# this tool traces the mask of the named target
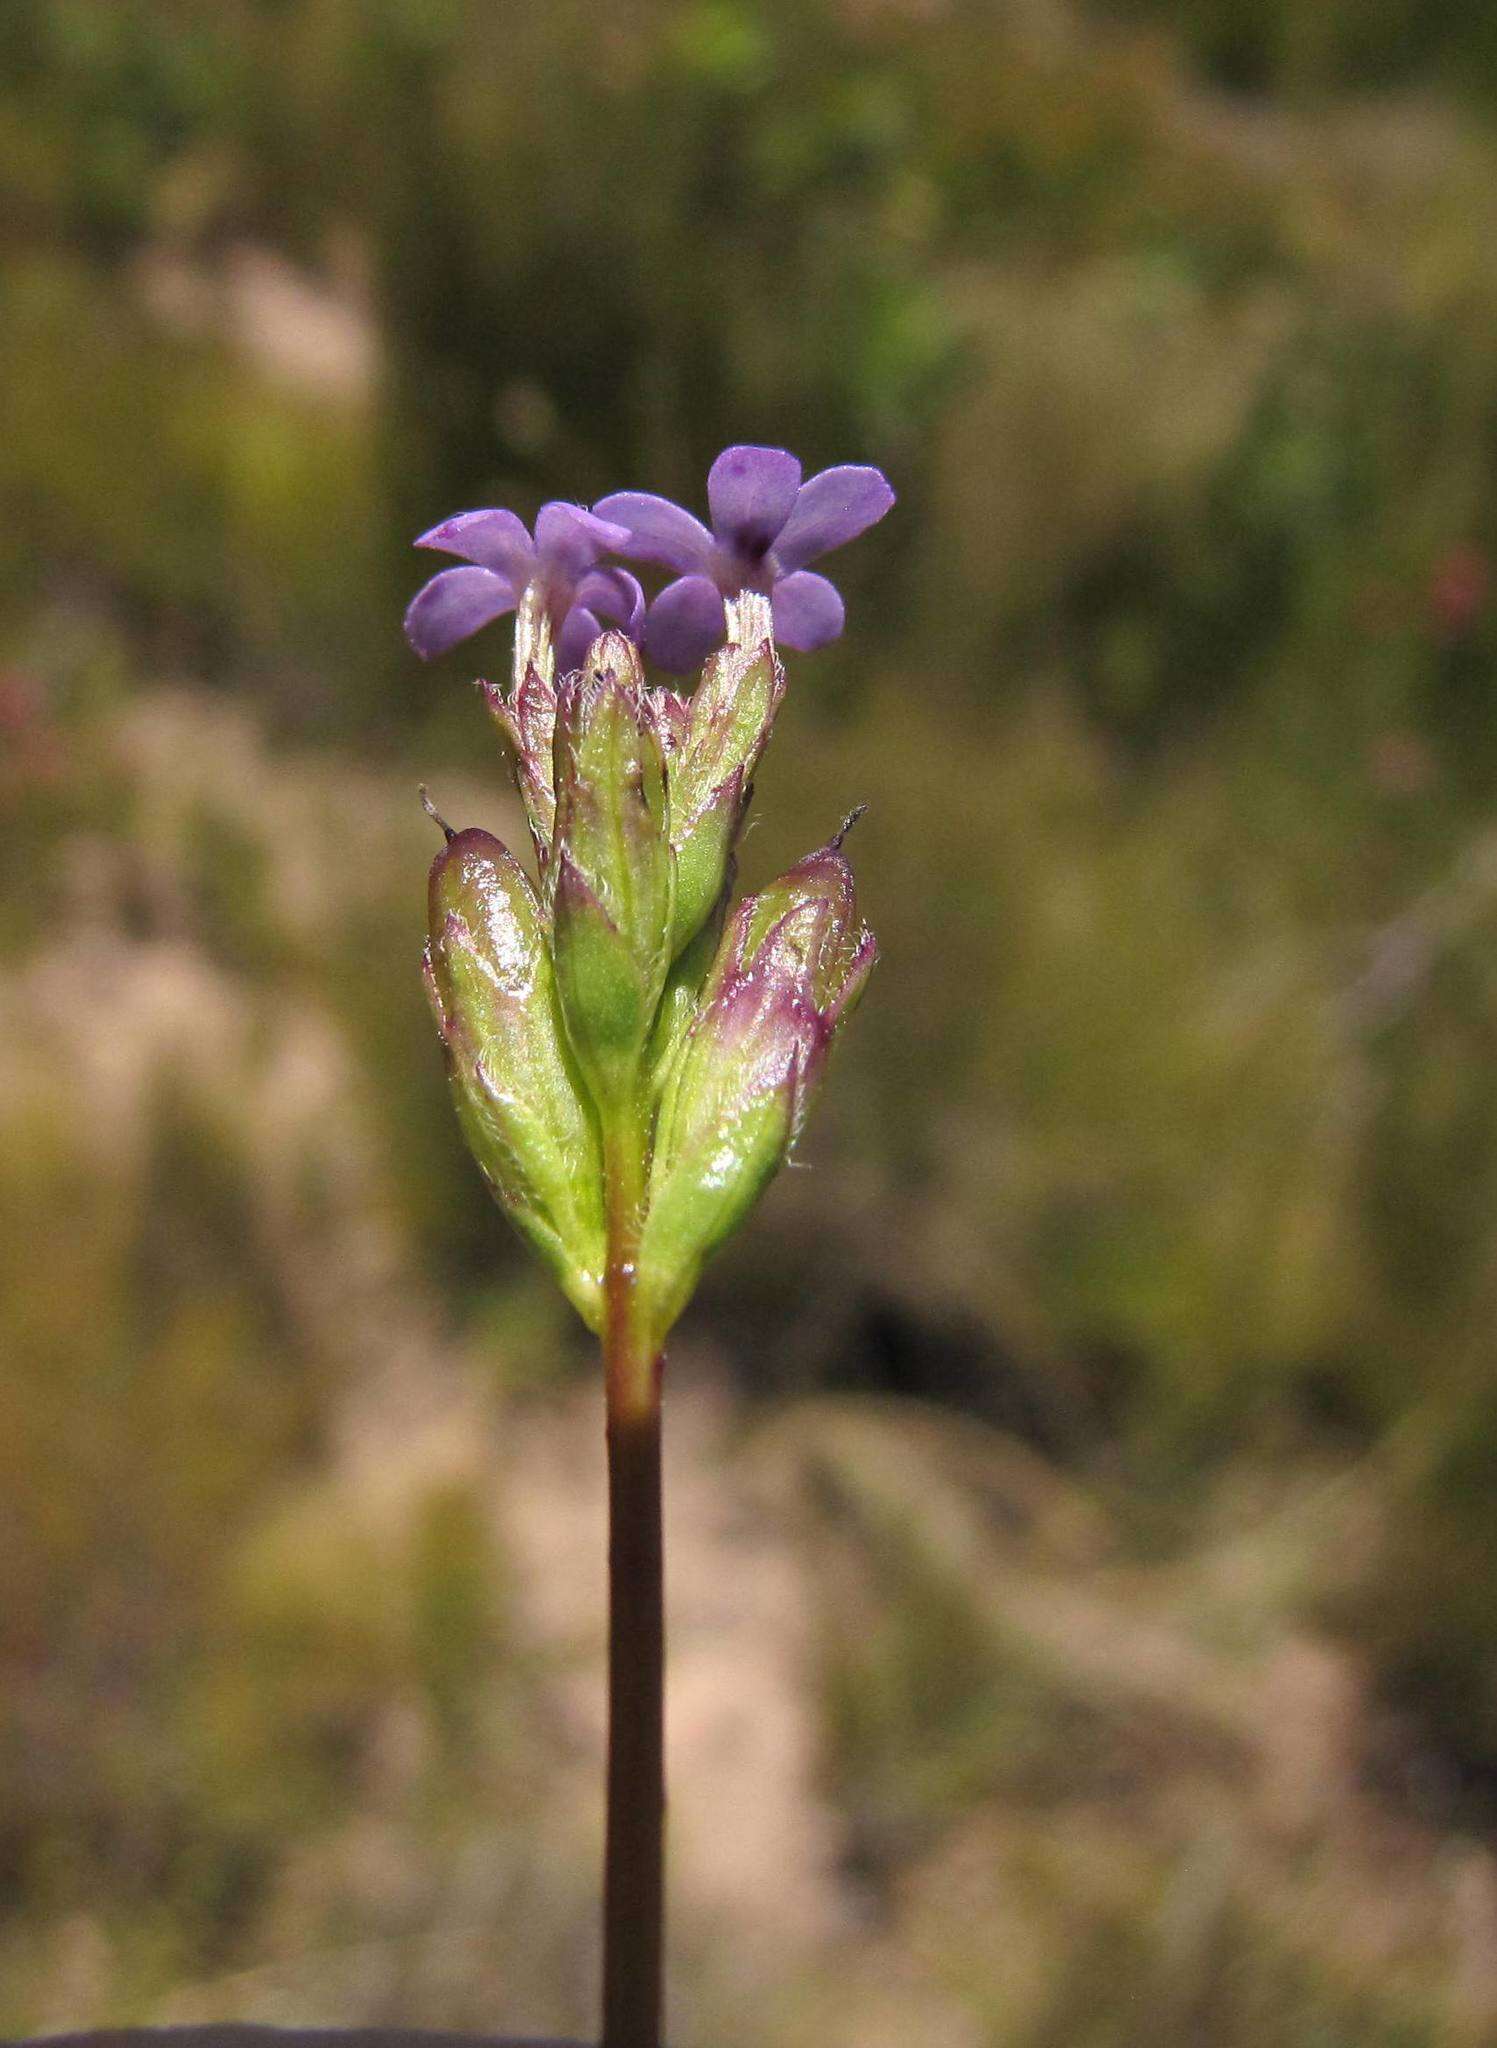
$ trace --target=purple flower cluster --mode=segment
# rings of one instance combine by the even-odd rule
[[[629,538],[626,528],[613,525],[578,505],[554,501],[540,508],[533,539],[516,514],[499,508],[453,515],[421,536],[414,545],[458,556],[469,566],[443,570],[426,582],[407,609],[404,626],[411,645],[424,660],[434,658],[520,605],[528,591],[535,591],[548,612],[562,670],[578,667],[606,617],[638,639],[644,615],[643,591],[628,571],[597,566],[605,552],[620,552]]]
[[[416,544],[459,556],[467,566],[440,571],[418,592],[406,615],[406,635],[423,659],[440,655],[510,610],[523,609],[528,596],[545,610],[561,671],[578,667],[604,618],[616,624],[671,673],[696,669],[725,638],[725,605],[747,591],[768,599],[776,639],[808,652],[840,636],[845,610],[834,584],[805,565],[863,532],[891,509],[895,494],[878,469],[854,464],[829,468],[803,483],[800,463],[784,450],[740,444],[722,452],[707,477],[711,530],[684,508],[649,493],[624,491],[602,499],[592,511],[555,501],[541,508],[533,538],[513,512],[478,510],[448,519],[422,536]],[[599,564],[608,553],[677,572],[648,605],[632,573]]]

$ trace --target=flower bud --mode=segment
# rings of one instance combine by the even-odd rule
[[[640,1248],[639,1283],[662,1336],[688,1299],[704,1260],[737,1226],[795,1142],[837,1028],[860,996],[877,956],[874,940],[857,916],[851,873],[835,843],[804,861],[763,892],[739,905],[721,944],[695,1016],[666,1082],[658,1120],[649,1205]]]
[[[561,1031],[540,908],[525,873],[500,841],[480,830],[450,834],[430,873],[430,934],[424,962],[427,985],[444,1045],[459,1118],[470,1148],[502,1208],[550,1267],[585,1321],[596,1330],[601,1318],[605,1241],[599,1142]]]
[[[839,849],[852,819],[828,846],[814,852],[740,906],[713,978],[723,971],[739,971],[758,960],[776,933],[782,946],[793,941],[801,950],[805,986],[812,1004],[835,1026],[860,997],[878,953],[871,934],[858,917],[852,869]]]
[[[725,647],[707,663],[676,746],[669,756],[671,842],[678,858],[672,949],[679,953],[701,929],[722,892],[751,789],[752,776],[765,747],[785,688],[784,673],[768,642],[749,648]]]
[[[567,1029],[585,1079],[604,1112],[621,1100],[633,1081],[669,968],[675,858],[667,837],[665,767],[657,710],[646,690],[636,651],[626,637],[611,632],[594,644],[588,668],[565,677],[558,691],[554,759],[556,817],[552,866],[555,971]]]
[[[533,662],[529,664],[509,699],[496,684],[484,682],[481,686],[488,708],[510,745],[517,789],[524,804],[540,870],[545,873],[552,849],[556,807],[553,780],[554,733],[556,721],[556,696],[554,688]]]

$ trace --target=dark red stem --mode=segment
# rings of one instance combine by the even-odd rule
[[[660,1363],[640,1322],[634,1281],[640,1193],[631,1160],[610,1160],[609,1248],[604,1335],[609,1491],[609,1717],[604,1895],[603,2048],[660,2048],[664,1907],[664,1648]]]

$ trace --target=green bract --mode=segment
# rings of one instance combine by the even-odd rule
[[[646,690],[635,649],[622,635],[608,634],[594,645],[587,668],[565,678],[558,690],[554,744],[556,813],[548,876],[552,879],[553,941],[558,986],[572,1046],[601,1110],[611,1111],[628,1100],[670,967],[676,857],[669,841],[664,752],[657,709]]]
[[[724,892],[734,847],[751,792],[751,778],[767,742],[785,687],[784,673],[767,642],[753,649],[725,648],[709,660],[682,724],[679,741],[669,760],[671,843],[677,854],[677,892],[673,926],[673,948],[678,951],[694,938]]]
[[[480,830],[454,834],[432,866],[429,887],[430,932],[424,966],[463,1132],[499,1203],[552,1269],[589,1327],[600,1326],[605,1244],[599,1137],[559,1023],[548,937],[540,905],[523,871],[501,842]]]
[[[664,1080],[654,1139],[649,1198],[639,1252],[639,1284],[662,1332],[686,1305],[704,1259],[729,1236],[790,1152],[838,1028],[861,994],[877,956],[872,936],[857,918],[851,872],[837,847],[828,847],[740,906],[722,940],[693,1016]]]
[[[528,664],[509,700],[496,685],[486,683],[482,687],[491,712],[510,744],[517,788],[526,811],[532,839],[543,877],[549,864],[555,826],[554,745],[557,707],[556,692],[533,664]]]

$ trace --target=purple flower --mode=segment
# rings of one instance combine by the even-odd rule
[[[421,536],[414,545],[460,556],[467,566],[442,570],[415,595],[404,618],[409,643],[423,659],[433,659],[519,605],[528,589],[538,589],[550,618],[559,669],[564,673],[581,665],[604,617],[615,622],[637,641],[644,613],[643,594],[636,579],[625,570],[597,567],[603,553],[621,550],[628,532],[576,504],[554,501],[543,505],[536,519],[534,540],[516,514],[496,508],[453,515]]]
[[[600,500],[595,510],[601,518],[628,531],[626,541],[612,545],[629,558],[659,563],[680,572],[651,602],[646,630],[646,650],[663,668],[680,674],[696,668],[723,639],[723,602],[748,589],[771,596],[775,638],[803,652],[834,641],[844,627],[844,604],[831,582],[803,565],[855,537],[880,519],[896,500],[880,470],[853,464],[826,469],[803,484],[800,462],[785,450],[741,444],[726,449],[713,464],[707,481],[712,531],[676,504],[645,492],[622,492]]]

